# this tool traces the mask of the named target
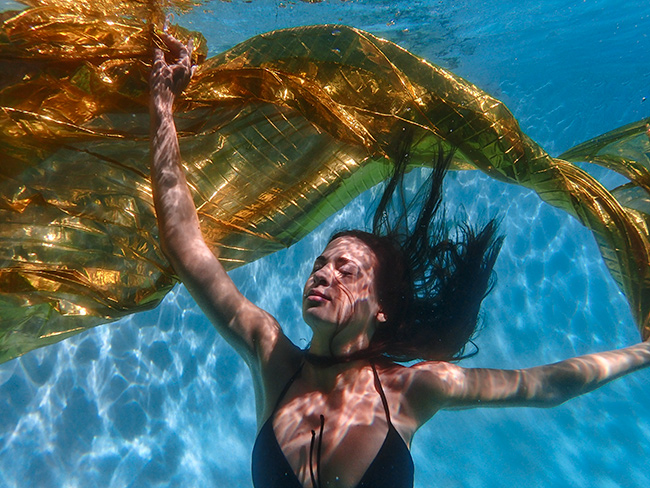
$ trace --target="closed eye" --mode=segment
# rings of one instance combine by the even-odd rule
[[[324,258],[321,256],[316,259],[312,268],[311,273],[312,274],[323,267],[325,263],[325,258]]]
[[[359,268],[353,263],[349,261],[339,267],[339,271],[342,275],[346,276],[350,276],[354,275],[355,276],[359,274]]]

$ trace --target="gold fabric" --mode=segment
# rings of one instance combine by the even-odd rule
[[[456,169],[480,169],[498,179],[535,189],[544,200],[569,212],[593,231],[610,271],[627,296],[644,338],[650,331],[648,324],[648,139],[643,121],[580,147],[555,160],[522,133],[515,119],[502,103],[452,73],[416,57],[392,43],[346,26],[314,26],[273,32],[257,36],[205,62],[206,43],[200,34],[171,29],[180,38],[194,36],[199,70],[176,107],[181,150],[206,241],[219,252],[224,265],[230,269],[291,245],[360,193],[387,176],[403,129],[415,128],[412,165],[427,165],[440,144],[458,147]],[[156,305],[177,280],[159,248],[148,173],[148,112],[147,75],[155,25],[162,25],[163,13],[157,5],[113,0],[92,1],[30,0],[26,11],[1,13],[0,52],[0,147],[0,362],[96,325]],[[611,193],[569,160],[591,160],[627,175],[633,182]],[[177,8],[192,6],[190,2],[175,3]]]

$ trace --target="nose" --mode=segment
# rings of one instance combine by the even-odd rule
[[[324,285],[326,286],[330,284],[332,279],[332,271],[330,265],[325,265],[315,271],[312,275],[315,285]]]

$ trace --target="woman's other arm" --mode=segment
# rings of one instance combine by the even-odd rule
[[[161,35],[174,60],[168,63],[162,50],[156,47],[150,80],[151,96],[150,110],[151,122],[151,172],[154,200],[162,249],[180,278],[217,329],[250,365],[268,361],[271,351],[278,346],[292,349],[293,345],[286,339],[275,319],[243,297],[213,253],[206,244],[201,233],[198,217],[181,164],[181,158],[173,116],[173,105],[175,97],[186,87],[192,75],[191,43],[187,47],[169,35]]]
[[[569,359],[553,364],[518,370],[499,370],[475,368],[463,368],[446,362],[426,362],[413,366],[414,372],[412,387],[408,393],[411,405],[421,423],[427,420],[439,409],[516,406],[551,407],[559,405],[574,397],[590,392],[617,378],[650,365],[650,343],[645,342],[623,349],[587,355]]]

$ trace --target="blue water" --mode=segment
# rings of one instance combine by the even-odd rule
[[[158,309],[104,326],[0,366],[0,487],[5,487],[250,486],[249,462],[255,431],[253,393],[246,366],[216,334],[182,286],[177,288]],[[277,28],[312,23],[341,22],[359,27],[395,41],[419,55],[451,69],[506,102],[527,133],[555,155],[577,143],[624,124],[650,115],[650,22],[647,0],[558,1],[332,1],[316,4],[254,0],[250,3],[212,1],[175,21],[206,34],[213,55],[254,34]],[[478,341],[480,355],[463,363],[468,366],[526,367],[635,343],[639,339],[624,298],[605,270],[590,233],[561,212],[541,203],[534,193],[467,172],[449,175],[446,194],[450,215],[462,211],[473,221],[500,214],[507,238],[496,268],[500,281],[483,308],[484,330]],[[555,409],[496,409],[441,413],[415,436],[416,487],[650,487],[647,459],[650,452],[650,371],[642,371]],[[361,226],[370,195],[364,195],[302,242],[289,249],[231,273],[246,295],[277,316],[294,342],[304,347],[310,335],[301,321],[297,298],[313,260],[334,228]],[[616,185],[620,178],[597,169],[607,186]]]

